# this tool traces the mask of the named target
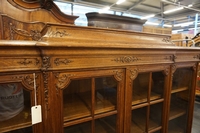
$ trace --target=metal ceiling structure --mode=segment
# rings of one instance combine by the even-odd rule
[[[159,23],[159,26],[168,25],[172,25],[172,29],[174,30],[194,28],[195,26],[195,21],[197,26],[200,27],[200,16],[196,14],[200,14],[200,0],[127,0],[121,4],[116,4],[117,0],[55,0],[53,1],[65,2],[79,5],[92,7],[96,8],[101,9],[107,6],[109,6],[111,11],[121,12],[121,14],[126,13],[137,15],[143,17],[141,16],[146,16],[151,14],[155,14],[156,15],[152,18],[148,19],[148,23],[149,22]],[[183,7],[183,9],[179,11],[174,12],[167,14],[164,13],[164,11],[176,8],[178,8],[179,7]],[[187,23],[185,22],[194,22],[188,26],[180,27],[182,26],[177,26],[177,24]],[[193,5],[190,8],[189,5]],[[197,21],[199,24],[197,25]]]

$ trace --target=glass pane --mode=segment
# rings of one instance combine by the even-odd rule
[[[95,120],[95,133],[116,133],[116,115],[113,115],[108,117],[102,118]]]
[[[135,80],[133,82],[133,88],[132,101],[132,105],[134,105],[142,103],[147,102],[147,97],[149,86],[149,75],[150,77],[149,73],[141,73],[143,74],[139,74]]]
[[[64,133],[91,133],[91,122],[87,122],[85,123],[77,124],[72,126],[66,127],[64,129]]]
[[[191,88],[192,78],[192,72],[193,72],[191,68],[180,68],[176,70],[173,75],[172,89],[172,93],[175,93],[181,91],[186,90]]]
[[[184,115],[176,119],[171,120],[169,123],[169,127],[168,132],[171,133],[186,133],[186,116]]]
[[[5,84],[0,84],[0,130],[1,132],[12,133],[32,133],[31,122],[31,116],[30,109],[31,111],[30,93],[24,89],[21,83],[7,83]]]
[[[156,104],[150,106],[150,111],[149,126],[149,130],[155,129],[156,128],[161,127],[162,117],[162,113],[163,103],[160,103]]]
[[[140,108],[138,109],[132,110],[132,118],[131,129],[131,133],[144,133],[146,131],[146,127],[147,113],[147,107],[142,107],[144,108]]]
[[[91,79],[84,79],[80,80],[72,80],[68,87],[63,90],[63,100],[64,106],[63,104],[64,110],[64,121],[68,121],[71,120],[85,117],[90,116],[91,116],[91,83]]]
[[[151,95],[150,100],[154,100],[158,99],[163,98],[164,87],[165,83],[165,76],[161,73],[163,72],[155,72],[153,73],[152,74],[152,82]]]
[[[188,108],[188,103],[189,105],[187,98],[188,100],[189,92],[187,91],[182,91],[184,92],[175,93],[171,95],[171,99],[170,110],[170,115],[169,120],[175,119],[183,115],[187,114]],[[184,121],[185,124],[188,121]]]
[[[101,113],[109,111],[116,110],[117,98],[117,81],[112,77],[105,77],[103,78],[99,78],[95,79],[95,114]]]

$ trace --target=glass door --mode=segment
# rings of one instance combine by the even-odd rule
[[[116,79],[114,75],[110,75],[107,73],[111,71],[102,71],[103,73],[96,75],[95,72],[88,72],[87,75],[91,75],[91,77],[87,76],[80,78],[71,79],[70,83],[63,91],[63,105],[64,127],[64,133],[120,133],[120,126],[121,125],[117,126],[122,120],[119,115],[121,111],[120,111],[123,107],[119,107],[120,98],[123,94],[118,93],[121,92],[122,82]],[[80,77],[81,77],[82,73],[80,73]],[[100,76],[103,75],[105,76]]]
[[[3,133],[32,133],[31,114],[31,102],[30,91],[27,90],[21,83],[15,82],[11,82],[9,83],[0,83],[0,132]]]
[[[172,84],[171,93],[170,105],[169,120],[168,132],[171,133],[178,133],[176,132],[182,133],[186,133],[187,131],[187,127],[189,108],[191,91],[192,89],[193,72],[192,68],[177,68],[175,72],[173,74]]]
[[[131,115],[131,133],[161,133],[162,129],[163,113],[164,100],[165,98],[164,93],[166,89],[166,85],[165,80],[166,82],[166,77],[162,71],[158,71],[154,72],[148,72],[138,73],[137,77],[133,80],[132,90]]]

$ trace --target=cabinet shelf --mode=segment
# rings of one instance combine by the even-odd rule
[[[0,122],[0,131],[3,132],[8,132],[14,130],[25,128],[32,126],[31,119],[30,111],[30,107],[26,107],[25,105],[25,108],[16,116],[8,120]]]
[[[107,120],[101,119],[99,119],[95,121],[95,133],[116,133],[116,128],[114,122],[111,120],[105,119]]]
[[[173,94],[174,93],[181,92],[189,89],[187,88],[189,87],[180,87],[177,89],[173,89],[172,87],[171,93]]]
[[[148,131],[156,129],[158,129],[162,128],[160,123],[160,119],[159,121],[158,119],[149,117],[149,118],[147,122],[146,113],[146,108],[141,109],[143,108],[139,109],[140,110],[134,110],[134,112],[132,114],[132,120],[131,129],[134,133],[136,130],[138,133],[142,133],[146,131],[146,124],[148,124]]]
[[[169,125],[169,128],[168,133],[185,133],[184,129],[182,128],[184,127],[179,127],[177,124],[173,123]]]
[[[179,117],[184,115],[185,113],[186,115],[186,112],[184,108],[181,108],[175,105],[172,105],[170,109],[170,113],[169,120],[172,120]]]
[[[142,103],[147,102],[147,93],[133,93],[132,100],[132,105],[136,105]],[[161,95],[157,94],[158,93],[151,92],[151,96],[150,99],[151,101],[161,98]]]
[[[85,92],[83,93],[73,94],[73,96],[72,95],[68,97],[67,95],[65,99],[64,100],[64,121],[66,121],[75,120],[75,119],[87,117],[93,115],[91,114],[92,110],[91,103],[92,103],[91,94],[90,92]],[[98,98],[99,95],[96,95],[96,99],[102,99],[100,100],[96,100],[95,105],[95,114],[98,114],[106,112],[115,110],[116,107],[112,102],[105,98]],[[69,97],[73,97],[73,98],[69,98]]]

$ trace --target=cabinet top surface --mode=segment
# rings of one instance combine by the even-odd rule
[[[173,44],[170,39],[170,35],[153,34],[141,32],[128,31],[124,30],[110,29],[104,28],[84,27],[71,25],[51,24],[47,24],[43,29],[40,34],[41,34],[41,38],[37,41],[11,40],[0,40],[0,47],[23,46],[28,47],[26,46],[47,47],[64,47],[68,48],[68,47],[101,48],[118,48],[149,49],[194,49],[198,50],[200,48],[194,47],[178,47]]]

